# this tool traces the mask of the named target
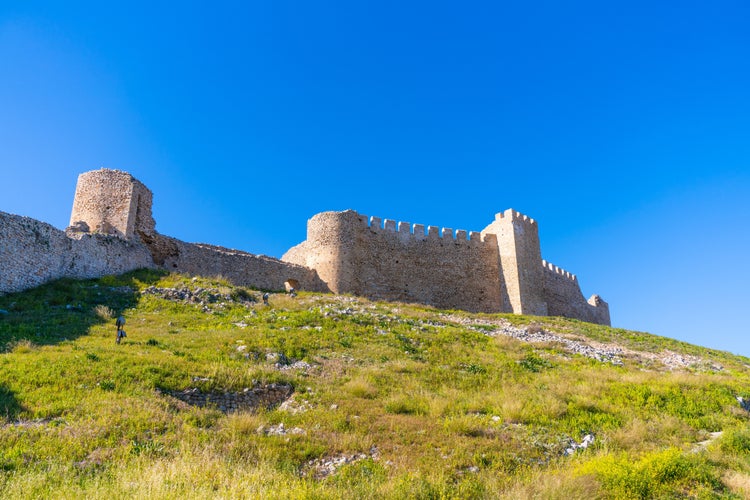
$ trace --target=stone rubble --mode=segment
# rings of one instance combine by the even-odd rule
[[[566,448],[563,454],[566,456],[572,455],[578,451],[582,450],[587,448],[595,442],[595,438],[592,434],[588,434],[583,437],[582,443],[577,443],[573,440],[570,441],[570,447]]]
[[[233,295],[229,293],[223,293],[219,290],[215,288],[210,288],[196,287],[192,289],[188,288],[162,288],[154,286],[149,286],[141,292],[144,295],[153,295],[173,302],[188,303],[203,306],[203,312],[211,312],[216,308],[224,308],[228,304],[234,303],[243,305],[247,307],[252,305],[256,302],[256,298],[252,295]]]
[[[588,343],[567,338],[544,330],[535,325],[531,325],[524,327],[516,327],[506,320],[485,320],[465,317],[449,314],[443,314],[444,319],[490,336],[505,335],[525,342],[542,343],[552,342],[562,344],[568,351],[603,362],[608,362],[618,366],[623,366],[622,356],[633,355],[662,363],[670,370],[690,368],[699,368],[714,371],[722,371],[723,367],[719,364],[712,362],[708,362],[697,356],[681,354],[666,350],[661,353],[655,353],[629,350],[615,344],[605,344],[592,341]]]
[[[292,428],[287,430],[283,422],[276,425],[272,425],[267,427],[263,426],[259,426],[256,432],[263,435],[269,436],[273,435],[278,436],[284,436],[288,434],[295,435],[299,435],[306,434],[306,431],[301,428],[297,427]]]
[[[290,414],[295,415],[301,413],[307,412],[313,408],[312,404],[307,400],[297,401],[297,397],[293,396],[281,403],[278,408],[280,411],[284,411]]]
[[[300,370],[306,372],[314,366],[304,361],[291,359],[281,352],[266,353],[266,360],[274,362],[274,367],[279,370],[283,371],[294,370]]]
[[[307,468],[315,479],[323,479],[335,473],[341,467],[345,465],[354,463],[369,458],[375,460],[379,460],[379,451],[374,444],[370,449],[368,453],[356,453],[349,455],[341,455],[334,457],[329,457],[311,460],[307,464]]]
[[[712,432],[708,434],[708,439],[696,443],[691,452],[697,453],[702,451],[706,449],[710,444],[723,435],[723,431],[718,431],[716,432]]]
[[[594,359],[601,362],[608,362],[620,367],[623,363],[620,357],[624,352],[622,348],[614,346],[592,346],[579,341],[573,340],[548,332],[537,327],[515,327],[505,320],[495,321],[489,321],[467,318],[454,315],[443,315],[445,319],[492,337],[500,335],[511,337],[525,342],[538,343],[560,343],[570,352]]]
[[[304,361],[299,360],[292,363],[288,365],[277,366],[278,369],[282,371],[293,370],[308,371],[312,366],[312,365]]]
[[[708,362],[697,356],[676,353],[671,351],[665,351],[659,355],[655,355],[652,353],[638,353],[643,356],[658,360],[670,369],[670,370],[690,367],[707,369],[713,371],[722,371],[724,367],[719,364],[712,362]]]

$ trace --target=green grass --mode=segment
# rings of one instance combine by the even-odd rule
[[[422,306],[372,302],[359,298],[301,293],[295,298],[272,294],[270,307],[263,306],[259,292],[232,286],[225,281],[146,271],[85,281],[61,280],[30,291],[0,297],[0,380],[0,498],[582,498],[742,498],[750,494],[750,415],[738,406],[735,396],[750,397],[750,359],[655,336],[563,319],[440,311]],[[623,355],[623,367],[571,354],[558,344],[531,344],[485,334],[491,327],[470,328],[451,321],[450,316],[530,325],[571,338],[616,343],[635,352]],[[203,391],[237,391],[272,382],[291,383],[295,389],[291,410],[279,408],[226,414],[213,407],[191,407],[165,393],[196,387]],[[209,288],[231,299],[204,304],[175,302],[140,292],[150,286],[183,289]],[[700,357],[703,364],[672,371],[645,355],[667,351]],[[568,457],[563,451],[586,434],[594,434],[595,444]],[[357,456],[328,475],[321,472],[321,461]],[[125,315],[127,338],[116,346],[114,317]],[[258,430],[280,425],[303,432],[272,436]],[[305,361],[310,368],[276,367],[282,353],[290,362]],[[724,434],[701,449],[695,445],[719,430]],[[720,372],[707,369],[712,363],[724,366]]]

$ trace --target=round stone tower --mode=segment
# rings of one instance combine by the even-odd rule
[[[131,239],[139,235],[152,235],[155,231],[155,222],[152,216],[152,193],[147,187],[128,173],[119,170],[101,169],[79,174],[70,222],[69,232],[85,232],[101,233],[118,236],[127,239]]]
[[[311,268],[317,271],[318,275],[331,291],[338,293],[359,293],[361,289],[359,278],[361,265],[359,261],[358,248],[361,233],[367,230],[367,220],[352,210],[340,212],[325,212],[317,214],[307,221],[307,240],[291,249],[283,256],[282,260]]]

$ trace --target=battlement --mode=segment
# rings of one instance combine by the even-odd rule
[[[542,264],[545,269],[577,283],[577,279],[576,275],[569,272],[545,260],[542,260]]]
[[[372,216],[357,214],[363,226],[377,233],[385,233],[390,232],[414,238],[416,240],[451,240],[455,242],[486,243],[495,241],[494,235],[484,235],[479,231],[470,231],[459,229],[420,224],[413,224],[409,222],[399,221]]]
[[[497,221],[505,220],[509,219],[514,222],[521,222],[529,225],[536,226],[537,222],[533,219],[511,208],[503,212],[497,213],[495,217],[496,222]]]

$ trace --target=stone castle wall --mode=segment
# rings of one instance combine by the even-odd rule
[[[608,304],[597,295],[592,295],[587,302],[583,296],[576,276],[550,263],[543,261],[544,289],[544,296],[548,310],[548,315],[570,317],[593,323],[610,325],[610,316]]]
[[[149,251],[142,243],[102,234],[82,234],[74,238],[48,224],[26,217],[0,212],[0,292],[16,292],[40,285],[51,280],[65,277],[81,279],[99,277],[109,274],[117,274],[140,268],[154,267]]]
[[[455,308],[478,312],[511,312],[519,314],[564,316],[602,324],[610,324],[608,305],[596,295],[586,301],[574,276],[542,260],[537,225],[533,219],[510,209],[496,215],[496,219],[480,233],[429,226],[425,233],[425,226],[361,215],[354,211],[320,213],[308,220],[307,240],[291,249],[281,259],[316,270],[321,279],[336,293],[350,293],[376,299],[423,303],[442,308]]]
[[[167,270],[194,275],[213,276],[222,276],[234,284],[266,290],[283,290],[290,287],[312,291],[330,291],[314,270],[265,256],[204,244],[192,244],[159,235],[160,245],[169,247],[171,251],[165,256],[161,266]]]
[[[524,314],[565,316],[610,325],[609,306],[595,294],[586,302],[574,276],[542,260],[536,221],[513,210],[506,210],[480,233],[367,217],[352,211],[319,213],[309,220],[307,240],[288,251],[281,260],[210,245],[186,243],[157,233],[151,211],[152,192],[127,172],[103,169],[80,174],[69,227],[65,233],[36,220],[0,212],[0,293],[19,291],[60,277],[91,278],[150,266],[194,275],[221,276],[238,285],[274,291],[292,287],[305,290],[350,293],[376,299],[422,303],[441,308],[455,308],[477,312],[512,312]]]
[[[268,290],[283,290],[291,286],[316,291],[329,291],[314,270],[271,258],[214,246],[188,243],[157,234],[151,210],[153,196],[148,188],[128,173],[116,170],[100,169],[79,175],[71,218],[71,226],[64,232],[48,224],[25,217],[0,212],[0,293],[17,292],[62,277],[86,279],[121,273],[140,268],[159,268],[196,275],[221,276],[238,285]]]
[[[351,293],[371,298],[421,303],[443,308],[455,308],[478,312],[494,312],[507,309],[507,297],[503,294],[495,236],[431,226],[422,225],[364,216],[350,210],[343,212],[325,212],[312,217],[308,223],[308,239],[285,254],[281,259],[315,269],[331,290],[338,293]]]

